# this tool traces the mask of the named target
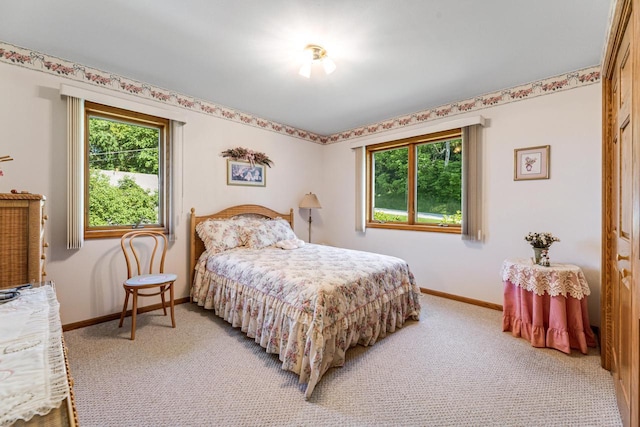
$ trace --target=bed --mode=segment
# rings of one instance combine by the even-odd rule
[[[198,305],[211,310],[261,345],[269,353],[278,354],[283,368],[299,375],[299,384],[306,384],[305,399],[309,398],[321,377],[330,368],[344,365],[346,351],[357,344],[368,346],[404,325],[408,319],[418,320],[420,314],[419,289],[406,262],[395,257],[322,245],[306,244],[293,235],[293,210],[283,214],[260,205],[241,205],[229,208],[211,215],[199,216],[191,209],[190,232],[191,300]]]

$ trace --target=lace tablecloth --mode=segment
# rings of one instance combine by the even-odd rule
[[[48,285],[37,288],[21,290],[19,299],[0,305],[0,426],[8,426],[19,420],[29,420],[35,415],[45,415],[55,408],[59,407],[62,401],[69,396],[69,389],[62,345],[62,330],[59,315],[59,306],[53,286]]]
[[[577,299],[581,299],[591,294],[588,284],[580,267],[569,264],[564,264],[552,263],[550,267],[541,266],[536,264],[529,258],[521,259],[508,259],[503,262],[501,273],[503,282],[508,281],[515,285],[540,296],[546,293],[552,296],[570,296]]]

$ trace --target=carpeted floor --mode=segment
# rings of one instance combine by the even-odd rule
[[[71,331],[65,333],[81,426],[387,426],[621,426],[610,373],[601,368],[598,349],[592,349],[586,357],[575,350],[570,356],[555,350],[533,348],[526,341],[501,332],[501,312],[423,294],[421,321],[414,321],[370,347],[356,347],[349,350],[345,367],[332,369],[322,378],[309,401],[305,401],[295,374],[281,370],[277,356],[266,354],[261,347],[212,313],[192,304],[176,306],[177,329],[170,329],[170,319],[157,311],[140,315],[135,342],[129,341],[130,317],[120,330],[115,321]]]

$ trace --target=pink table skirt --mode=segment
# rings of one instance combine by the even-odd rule
[[[529,340],[534,347],[549,347],[570,354],[572,347],[579,350],[586,355],[589,347],[596,347],[596,339],[589,322],[586,297],[578,299],[569,296],[565,297],[561,295],[551,297],[547,292],[541,296],[515,285],[509,281],[504,281],[503,331],[510,331],[514,337],[521,337]]]

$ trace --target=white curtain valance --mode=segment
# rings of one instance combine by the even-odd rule
[[[60,95],[69,97],[73,97],[101,104],[133,111],[141,113],[164,118],[186,124],[186,116],[178,111],[169,110],[136,101],[110,95],[105,93],[63,84],[60,85]]]

